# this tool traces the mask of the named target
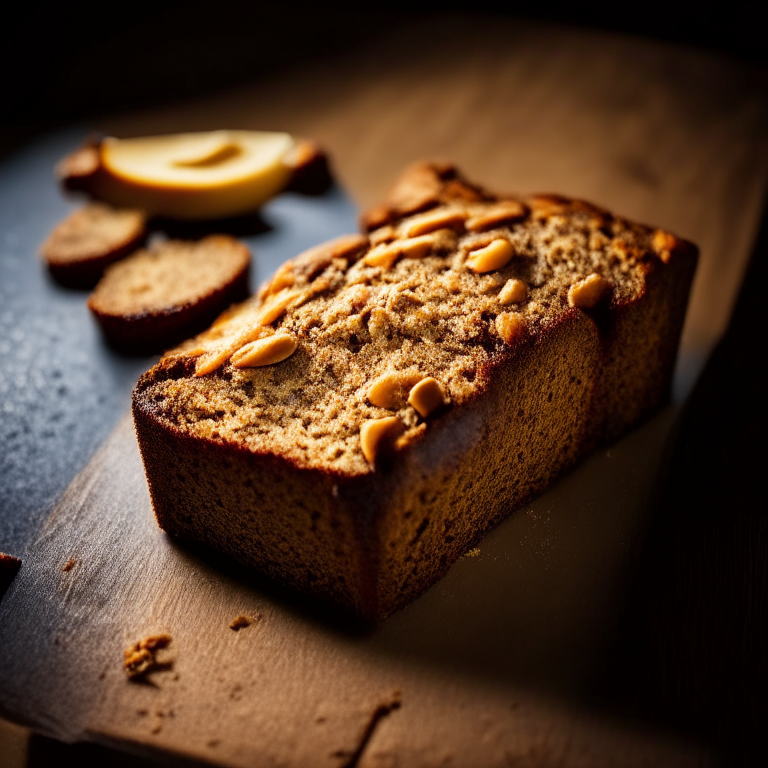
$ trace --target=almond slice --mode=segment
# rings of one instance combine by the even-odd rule
[[[499,238],[492,241],[489,245],[471,252],[466,265],[473,271],[479,274],[482,274],[500,269],[507,265],[514,254],[514,248],[510,242],[503,238]]]
[[[446,404],[445,394],[441,385],[434,377],[427,377],[415,385],[411,390],[408,399],[408,401],[422,417],[427,417],[438,410]]]
[[[265,366],[281,362],[291,356],[296,350],[298,345],[293,337],[285,333],[276,333],[276,334],[248,343],[232,355],[231,361],[234,366],[240,368]]]
[[[375,406],[392,410],[402,407],[412,387],[425,377],[419,373],[393,372],[378,377],[370,386],[367,393],[367,399]]]
[[[612,286],[610,282],[598,274],[594,273],[571,286],[568,292],[568,301],[570,306],[581,309],[588,309],[593,308],[604,299],[611,290]]]
[[[401,420],[395,416],[373,419],[363,422],[360,431],[361,449],[366,460],[372,464],[381,453],[392,445],[397,438],[404,430],[404,426]]]

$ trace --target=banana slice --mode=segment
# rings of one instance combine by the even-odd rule
[[[93,194],[117,206],[140,208],[151,214],[183,219],[212,219],[240,215],[254,210],[285,188],[291,177],[290,155],[295,145],[294,139],[286,133],[231,130],[125,139],[107,138],[100,145],[100,172],[94,182]]]

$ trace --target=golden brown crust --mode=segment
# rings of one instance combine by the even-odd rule
[[[143,243],[147,235],[146,219],[142,211],[127,209],[117,209],[102,203],[91,203],[73,213],[57,225],[41,247],[41,254],[52,276],[63,285],[75,288],[91,288],[97,283],[107,266],[129,254]]]
[[[452,164],[439,162],[417,162],[408,167],[389,192],[383,204],[365,212],[361,218],[362,229],[368,232],[412,214],[427,210],[441,204],[457,202],[481,202],[494,198],[480,187],[467,181]]]
[[[88,307],[96,318],[109,342],[120,349],[140,353],[158,351],[207,325],[226,307],[247,296],[250,254],[245,245],[229,236],[215,235],[196,242],[166,241],[139,252],[109,268],[88,301]]]
[[[461,179],[455,168],[425,163],[402,182],[385,205],[388,219],[344,256],[327,244],[284,266],[256,299],[231,313],[209,331],[162,360],[139,381],[133,397],[134,419],[158,523],[169,533],[206,542],[299,589],[325,596],[369,617],[384,617],[423,591],[490,528],[596,446],[614,439],[660,406],[667,396],[696,257],[696,247],[676,238],[666,262],[653,246],[662,240],[651,228],[628,222],[590,204],[552,195],[501,199]],[[298,342],[295,352],[282,363],[254,371],[239,371],[228,358],[256,332],[290,334]],[[420,381],[436,381],[434,409],[410,394]],[[514,308],[498,297],[513,279],[526,283]],[[587,280],[585,295],[569,301],[572,287]],[[200,376],[199,359],[220,352]],[[504,201],[514,203],[500,219],[495,216]]]

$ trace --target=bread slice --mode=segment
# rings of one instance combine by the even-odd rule
[[[409,170],[384,205],[365,217],[367,235],[352,235],[316,248],[282,267],[257,296],[223,317],[213,328],[169,354],[139,380],[132,399],[135,424],[157,521],[172,536],[204,542],[295,588],[331,599],[368,618],[383,618],[424,591],[491,528],[597,446],[613,440],[658,409],[667,399],[697,253],[695,246],[668,233],[632,223],[591,204],[554,195],[502,198],[468,182],[450,165],[421,164]]]
[[[199,241],[168,240],[136,253],[109,268],[88,300],[88,306],[100,325],[107,339],[118,349],[139,353],[148,353],[165,348],[205,326],[231,303],[242,300],[248,293],[250,254],[246,246],[228,235],[213,235]]]
[[[41,247],[41,254],[52,276],[61,284],[75,288],[92,288],[98,281],[107,266],[123,257],[140,246],[147,236],[146,219],[142,211],[130,209],[118,209],[102,203],[92,203],[76,211],[56,226]]]

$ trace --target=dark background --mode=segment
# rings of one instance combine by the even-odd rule
[[[365,46],[372,38],[420,18],[428,30],[431,12],[426,4],[410,4],[407,10],[371,5],[356,12],[312,6],[306,9],[288,3],[218,2],[107,2],[97,3],[19,3],[4,7],[0,27],[0,152],[7,152],[40,132],[107,113],[160,104],[234,85],[297,63],[329,55],[342,48]],[[671,4],[627,3],[604,10],[580,3],[565,7],[548,4],[506,5],[505,15],[535,21],[616,31],[709,51],[765,69],[767,45],[762,25],[744,3],[730,3],[707,10],[701,5],[688,12],[674,11]],[[440,12],[496,13],[494,4],[442,4]]]

